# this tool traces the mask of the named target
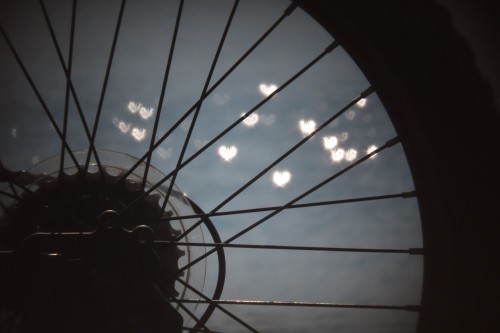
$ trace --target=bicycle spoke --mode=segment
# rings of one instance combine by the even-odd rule
[[[69,154],[74,163],[76,168],[81,172],[81,168],[78,163],[72,151],[64,137],[52,114],[48,108],[44,100],[34,82],[28,72],[24,64],[11,41],[4,29],[0,23],[0,32],[3,36],[10,49],[28,82],[40,103],[44,111],[50,122]]]
[[[142,190],[144,190],[147,179],[152,156],[153,148],[156,138],[157,129],[159,124],[160,117],[163,106],[163,102],[165,95],[167,85],[172,61],[177,38],[180,21],[184,4],[184,0],[180,0],[179,5],[178,11],[171,44],[166,67],[163,81],[158,104],[157,111],[153,128],[152,135],[148,152],[147,157],[145,169],[143,177],[142,186]]]
[[[17,196],[10,193],[6,192],[2,190],[0,190],[0,194],[1,194],[12,199],[14,199],[18,201],[19,201],[23,200]]]
[[[40,112],[31,117],[33,98],[23,101],[22,91],[8,85],[6,108],[27,112],[10,114],[3,129],[8,147],[2,151],[13,165],[37,165],[22,177],[8,177],[0,190],[0,207],[6,222],[29,222],[26,228],[12,229],[20,241],[36,230],[56,233],[97,231],[91,229],[95,214],[109,208],[117,212],[123,230],[115,229],[129,242],[152,245],[150,259],[162,265],[159,284],[148,285],[160,304],[176,310],[171,319],[182,332],[214,332],[206,326],[225,331],[225,323],[236,327],[235,331],[263,329],[277,321],[291,330],[318,326],[291,316],[294,311],[312,321],[328,309],[375,309],[420,312],[420,305],[413,305],[414,293],[410,288],[421,280],[410,275],[422,270],[421,262],[424,254],[419,235],[413,236],[419,218],[415,200],[397,201],[393,198],[416,198],[402,150],[381,153],[400,142],[395,136],[379,148],[369,145],[366,153],[360,152],[366,144],[379,144],[396,133],[378,97],[363,100],[375,92],[361,72],[347,68],[352,59],[342,50],[334,51],[341,44],[304,11],[285,20],[303,1],[293,0],[280,4],[250,5],[234,0],[218,8],[202,6],[201,10],[185,0],[165,4],[120,2],[85,5],[75,0],[63,8],[50,7],[46,0],[38,0],[41,6],[12,8],[15,15],[35,14],[31,26],[22,26],[12,14],[0,29],[23,74],[14,67],[14,84],[22,83],[24,74],[58,136],[36,141],[37,132],[21,124],[26,119],[48,121]],[[329,269],[317,273],[317,284],[301,285],[301,275],[295,275],[300,290],[290,299],[286,287],[260,286],[265,298],[230,294],[266,280],[266,272],[255,271],[242,256],[260,254],[253,261],[274,266],[281,255],[292,255],[303,273],[320,266]],[[372,242],[336,244],[329,242],[294,242],[294,236],[320,233],[329,239],[331,216],[340,219],[347,235],[358,232],[358,227],[373,229]],[[369,301],[332,298],[327,274],[346,267],[336,279],[344,294],[360,295],[378,281],[384,282]],[[244,239],[281,221],[304,227],[299,233],[286,233],[282,241],[258,239],[254,242]],[[52,85],[37,81],[52,70],[64,70],[65,77]],[[94,102],[82,89],[96,74],[99,80]],[[49,52],[41,55],[56,62],[39,63],[40,57],[30,55],[49,43]],[[384,238],[395,228],[399,231],[392,245],[377,242],[376,237]],[[0,257],[19,256],[8,241],[0,252]],[[108,105],[123,103],[123,96],[132,96],[128,108],[115,107],[108,116]],[[131,57],[140,56],[153,67],[130,66]],[[234,152],[233,164],[223,150],[212,151],[228,139],[224,146]],[[274,190],[275,200],[269,200],[253,190]],[[38,153],[15,154],[24,145],[31,145]],[[236,271],[226,275],[225,252]],[[397,295],[388,303],[382,289],[387,287]],[[91,247],[115,246],[105,237]],[[205,111],[223,120],[204,123]],[[216,230],[213,222],[231,221],[226,229]],[[263,224],[285,210],[292,215],[291,220],[279,215],[271,223]],[[383,158],[351,170],[379,153]],[[61,156],[45,159],[44,155],[53,148]],[[311,230],[306,219],[325,222]],[[184,192],[177,185],[186,172],[187,177]],[[373,187],[373,191],[354,193],[359,186]],[[174,119],[170,105],[181,107]],[[337,321],[320,322],[330,330]],[[156,97],[157,101],[148,107],[144,100]],[[356,219],[366,220],[362,225],[348,224]],[[236,183],[226,183],[229,170]],[[248,139],[255,139],[262,147],[254,147]],[[204,67],[198,58],[209,55]],[[206,213],[197,206],[208,202]],[[11,229],[1,237],[10,241]],[[103,59],[100,72],[92,70]],[[82,144],[78,153],[69,147]],[[394,268],[393,276],[387,275],[387,267]],[[41,22],[41,35],[33,33]],[[265,179],[277,170],[271,183]],[[286,279],[286,271],[274,275]],[[95,104],[91,114],[85,106]],[[227,65],[221,63],[227,50]],[[26,295],[27,302],[39,296]],[[287,169],[274,170],[289,162]],[[399,283],[386,284],[388,277]],[[306,260],[309,254],[314,256],[315,262]],[[136,228],[140,223],[153,228]],[[367,204],[338,206],[357,202]],[[120,96],[113,98],[115,87]],[[335,87],[333,93],[323,87]],[[191,89],[200,83],[198,92]],[[349,263],[361,260],[358,266]]]
[[[349,248],[327,247],[296,246],[290,245],[274,245],[252,244],[217,243],[204,243],[188,242],[166,241],[159,241],[157,240],[153,243],[159,246],[164,245],[190,246],[195,247],[229,248],[259,249],[272,250],[304,251],[333,252],[343,252],[366,253],[377,253],[423,255],[423,249],[421,248],[400,249],[378,248]]]
[[[203,298],[205,302],[211,304],[215,305],[218,309],[233,319],[246,328],[255,333],[259,332],[241,319],[224,308],[214,300],[211,299],[195,288],[193,287],[188,283],[184,281],[179,278],[176,279],[176,280],[192,291],[199,296]]]
[[[273,306],[314,307],[339,308],[362,309],[394,310],[399,310],[415,312],[421,311],[421,307],[416,305],[394,305],[372,304],[358,304],[338,303],[316,302],[299,302],[277,301],[263,301],[241,300],[212,300],[210,301],[216,304],[248,305]],[[203,299],[184,299],[180,302],[189,303],[201,304],[209,302]]]
[[[8,181],[8,184],[12,192],[13,198],[19,201],[20,199],[19,193],[17,191],[14,185],[11,181]]]
[[[7,215],[11,217],[12,215],[9,208],[5,205],[1,199],[0,200],[0,206],[3,210],[3,212]]]
[[[343,174],[367,160],[374,155],[400,142],[398,137],[394,137],[388,141],[383,145],[370,153],[367,154],[358,160],[341,170],[315,186],[306,191],[278,209],[267,215],[262,218],[225,241],[224,243],[230,243],[266,221],[295,203],[329,183]],[[178,270],[178,272],[182,272],[210,255],[216,251],[216,249],[212,249],[206,253]]]
[[[87,150],[87,154],[86,161],[84,169],[86,174],[90,163],[91,153],[91,149],[94,144],[102,110],[104,99],[106,93],[108,81],[113,60],[118,37],[125,7],[126,0],[122,0],[120,8],[117,22],[111,48],[110,54],[107,65],[103,85],[101,91],[98,107],[95,119],[92,133],[90,141],[89,149]]]
[[[397,198],[407,198],[416,197],[416,191],[411,191],[409,192],[405,192],[393,194],[374,196],[360,197],[345,199],[323,201],[300,204],[295,204],[288,207],[285,209],[291,209],[311,207],[331,205],[352,203],[359,202],[382,200]],[[264,207],[243,209],[228,211],[221,211],[199,214],[186,215],[165,217],[160,220],[166,222],[170,221],[188,219],[213,217],[220,216],[225,216],[236,215],[260,212],[272,211],[280,208],[282,206],[270,206],[268,207]]]
[[[182,117],[151,147],[146,154],[145,154],[120,178],[118,183],[120,183],[128,177],[147,157],[167,139],[174,130],[178,128],[183,121],[194,111],[196,107],[206,99],[229,75],[253,52],[279,25],[279,24],[297,8],[297,4],[292,3],[284,12],[280,18],[244,53],[219,79],[216,83],[214,83],[200,99],[186,111]]]
[[[122,210],[120,213],[128,209],[149,194],[155,190],[170,178],[175,173],[184,167],[219,140],[249,116],[261,107],[277,94],[301,76],[305,72],[320,60],[327,54],[334,50],[338,46],[338,42],[335,41],[328,46],[325,50],[310,62],[268,96],[249,111],[247,112],[234,122],[218,135],[202,147],[195,153],[192,155],[171,172],[165,176],[148,190],[141,195]]]
[[[0,250],[0,257],[2,256],[6,257],[14,255],[16,253],[13,251],[6,251],[2,250],[1,252]]]
[[[91,138],[91,134],[86,120],[78,98],[71,80],[71,59],[74,37],[74,21],[72,21],[72,35],[70,41],[70,59],[67,67],[66,65],[58,42],[49,17],[44,4],[43,0],[39,0],[44,16],[47,25],[62,68],[65,74],[67,82],[67,88],[71,93],[74,101],[82,124],[87,138],[90,144],[89,151],[93,152],[99,171],[104,175],[104,170],[100,161],[97,151]],[[65,122],[67,115],[67,104],[65,104]],[[76,15],[76,8],[74,8],[72,15]],[[66,103],[68,103],[68,95],[66,96]],[[64,153],[60,155],[64,158]],[[66,93],[69,94],[67,89]],[[75,1],[76,6],[76,0]]]
[[[83,127],[88,140],[91,142],[91,136],[89,128],[81,107],[80,103],[71,80],[72,60],[74,41],[74,35],[76,16],[76,0],[73,1],[71,24],[70,43],[68,61],[68,65],[66,66],[63,56],[47,11],[45,6],[43,0],[39,0],[40,5],[54,45],[60,63],[65,75],[67,81],[66,84],[65,107],[64,112],[64,126],[66,126],[68,114],[69,100],[69,93],[71,93],[77,109]],[[89,148],[94,154],[99,171],[103,174],[103,169],[97,152],[92,142]],[[63,164],[64,158],[64,148],[61,151],[61,173],[64,166]]]
[[[171,180],[166,194],[165,199],[161,208],[161,214],[163,214],[172,191],[172,189],[175,183],[178,172],[183,161],[184,156],[194,128],[200,111],[202,106],[202,102],[200,102],[196,108],[187,134],[180,154],[177,163],[176,167]],[[220,41],[205,83],[201,94],[200,99],[205,95],[208,88],[214,71],[217,64],[218,60],[226,39],[226,37],[238,6],[240,0],[235,0]]]
[[[374,90],[370,87],[364,91],[356,98],[349,103],[343,108],[318,127],[286,152],[265,168],[245,184],[232,194],[229,196],[221,203],[213,209],[210,213],[216,212],[236,197],[247,188],[250,186],[278,164],[304,144],[316,134],[334,121],[354,105],[360,100],[370,95]],[[184,233],[180,235],[177,239],[182,239],[185,235],[193,230],[203,222],[199,221],[192,226]]]
[[[66,127],[68,109],[69,95],[68,88],[72,95],[85,132],[90,144],[88,152],[93,152],[97,166],[101,176],[105,175],[104,169],[100,161],[100,159],[91,136],[90,131],[77,96],[72,83],[71,78],[72,54],[74,38],[74,29],[76,10],[76,0],[75,0],[72,12],[72,20],[70,44],[70,54],[68,64],[68,66],[66,66],[60,47],[58,42],[49,16],[46,10],[43,0],[39,0],[45,20],[47,25],[62,68],[65,74],[67,82],[66,91],[64,117],[64,123]],[[108,195],[112,200],[116,207],[118,206],[117,202],[110,190],[109,184],[105,183],[105,189]],[[61,162],[60,173],[62,173],[64,153],[62,149],[61,156]],[[64,134],[64,140],[66,141],[65,132]]]
[[[70,42],[68,54],[67,80],[65,94],[64,110],[63,129],[63,134],[64,140],[66,140],[67,134],[67,128],[69,108],[69,103],[70,85],[72,66],[73,54],[74,38],[75,26],[76,12],[77,0],[73,0],[72,5],[71,23],[70,34]],[[65,150],[64,144],[61,144],[60,163],[59,176],[61,176],[64,170]],[[44,14],[46,17],[47,22],[50,22],[46,13],[45,7],[42,0],[40,1]],[[50,27],[51,33],[52,36],[52,27]],[[55,35],[53,39],[55,42]]]
[[[194,319],[197,324],[203,327],[206,331],[207,332],[211,332],[204,324],[201,320],[194,315],[190,310],[186,308],[183,304],[173,297],[169,297],[172,299],[193,319]],[[165,296],[159,287],[155,283],[154,288],[155,288],[157,292],[165,303],[170,303],[168,299]]]
[[[200,333],[207,332],[206,330],[197,328],[183,327],[183,331],[192,332]],[[222,333],[224,332],[215,331],[211,330],[210,332],[213,333]]]

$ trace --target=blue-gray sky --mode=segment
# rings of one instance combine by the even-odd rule
[[[349,56],[340,47],[319,62],[296,81],[265,104],[247,124],[240,124],[178,173],[176,185],[204,210],[209,211],[303,138],[308,126],[320,125],[370,85]],[[358,254],[227,249],[227,279],[222,299],[274,300],[403,305],[420,303],[423,258],[406,254]],[[177,10],[177,1],[131,1],[127,2],[103,108],[96,144],[99,149],[109,149],[141,157],[149,144]],[[238,240],[243,243],[341,247],[406,248],[421,247],[421,232],[416,199],[393,199],[382,201],[318,207],[282,212]],[[301,10],[296,10],[204,102],[186,153],[187,158],[262,100],[274,85],[279,86],[326,48],[334,39]],[[396,134],[377,96],[373,93],[365,102],[355,106],[324,129],[226,206],[223,210],[261,207],[284,204],[365,154],[371,145],[380,146]],[[210,1],[186,0],[158,133],[165,133],[199,97],[233,1]],[[0,160],[11,169],[25,169],[46,158],[60,153],[60,142],[4,40],[0,44],[1,121],[0,126]],[[357,310],[240,306],[226,306],[262,332],[414,332],[418,316],[413,313],[385,310]],[[37,1],[22,0],[8,5],[0,14],[0,21],[9,35],[57,122],[62,126],[65,86],[64,76]],[[72,80],[88,123],[93,125],[120,1],[78,1]],[[300,202],[309,202],[402,192],[414,190],[403,149],[398,145],[369,160]],[[241,1],[213,76],[214,83],[282,13],[290,2],[284,1]],[[175,165],[190,123],[191,116],[153,153],[153,165],[164,173],[170,172]],[[46,0],[46,4],[62,49],[66,56],[69,44],[70,2]],[[223,241],[264,215],[263,213],[213,218]],[[74,106],[71,102],[68,141],[73,150],[86,149],[88,145]],[[207,326],[217,331],[244,332],[243,328],[217,310]],[[206,294],[213,288],[213,262],[211,258],[207,263]],[[284,181],[279,187],[272,179],[276,171],[276,181]]]

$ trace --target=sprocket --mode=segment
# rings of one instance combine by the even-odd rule
[[[144,194],[142,183],[129,179],[122,179],[122,174],[112,175],[103,168],[103,172],[75,173],[71,175],[62,173],[57,176],[35,175],[25,172],[10,174],[10,180],[25,189],[16,201],[8,207],[5,214],[0,217],[0,248],[15,249],[17,253],[9,276],[3,275],[1,285],[8,286],[2,293],[1,307],[18,306],[24,308],[31,303],[45,306],[48,311],[65,311],[64,307],[78,307],[78,311],[83,311],[77,303],[88,304],[98,303],[102,306],[115,309],[103,309],[110,316],[137,311],[140,305],[131,303],[156,292],[150,288],[160,288],[164,295],[176,296],[175,281],[178,276],[178,260],[185,253],[176,246],[163,246],[159,249],[152,248],[152,240],[173,241],[181,233],[162,218],[172,216],[172,211],[162,212],[160,204],[161,194]],[[53,309],[45,304],[52,297],[58,300],[48,304],[58,304]],[[116,213],[128,206],[142,194],[142,198],[121,213]],[[123,298],[123,290],[139,295]],[[65,293],[73,293],[74,300],[66,299]],[[99,302],[93,302],[89,297],[99,297]]]

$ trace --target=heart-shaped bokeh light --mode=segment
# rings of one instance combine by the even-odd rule
[[[219,146],[218,153],[219,155],[224,161],[229,162],[235,158],[237,154],[238,151],[236,147],[234,146],[221,146],[220,148]]]
[[[337,148],[337,149],[332,150],[331,155],[331,160],[334,162],[339,162],[343,160],[345,155],[345,150],[341,148]]]
[[[146,120],[152,116],[154,112],[154,109],[152,108],[141,107],[139,111],[139,115],[145,120]]]
[[[261,94],[267,97],[277,90],[277,85],[273,84],[271,84],[263,83],[259,85],[259,90]]]
[[[334,149],[337,145],[338,144],[338,140],[336,136],[332,135],[328,136],[326,136],[322,138],[323,142],[323,146],[325,150],[330,150]]]
[[[146,134],[146,129],[142,128],[144,129],[133,128],[132,131],[131,135],[132,135],[134,139],[140,142],[141,141],[145,138]]]
[[[303,135],[307,136],[308,135],[312,133],[316,128],[316,122],[313,120],[309,120],[303,119],[299,121],[299,128]]]
[[[243,125],[245,125],[247,127],[253,127],[257,124],[259,120],[259,116],[258,114],[254,112],[255,113],[250,114],[248,117],[243,120]],[[246,115],[243,112],[241,116]]]
[[[273,174],[272,180],[275,185],[282,188],[286,186],[290,182],[291,178],[291,174],[290,172],[286,170],[281,170],[283,171],[275,171]]]
[[[362,98],[355,104],[360,108],[364,108],[366,105],[366,98]]]

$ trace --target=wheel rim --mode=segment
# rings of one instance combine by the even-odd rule
[[[150,33],[139,28],[132,22],[142,15],[158,21],[153,9],[144,13],[132,3],[123,6],[123,16],[120,22],[120,2],[111,6],[103,5],[102,13],[86,22],[81,13],[86,13],[91,6],[78,3],[75,25],[77,30],[73,39],[67,37],[64,44],[62,34],[70,32],[71,5],[64,9],[46,4],[47,14],[53,25],[56,37],[64,53],[68,53],[70,41],[73,40],[75,53],[71,73],[74,91],[78,97],[84,91],[90,95],[95,82],[108,81],[106,89],[98,88],[90,99],[78,98],[81,109],[89,112],[84,114],[88,128],[86,133],[75,102],[69,102],[69,128],[64,130],[65,109],[55,105],[73,97],[73,91],[67,87],[57,54],[41,54],[40,58],[21,62],[33,79],[34,87],[44,75],[29,67],[53,59],[44,67],[58,69],[62,77],[39,90],[42,100],[52,90],[61,92],[46,104],[58,127],[68,146],[93,150],[87,139],[95,134],[95,146],[100,149],[114,149],[130,153],[155,166],[162,165],[162,170],[172,182],[179,185],[214,221],[225,243],[231,243],[241,237],[241,243],[281,245],[300,244],[296,249],[288,248],[290,252],[316,246],[318,250],[364,253],[369,252],[389,252],[418,254],[408,261],[396,259],[393,267],[411,266],[414,271],[412,283],[420,283],[421,273],[419,251],[409,248],[420,248],[420,235],[409,235],[416,231],[420,234],[415,195],[402,150],[396,144],[395,134],[379,102],[361,73],[352,69],[340,79],[349,80],[349,91],[336,93],[320,87],[333,83],[329,79],[320,80],[321,72],[339,70],[347,64],[354,66],[329,35],[319,29],[312,28],[308,31],[315,34],[309,50],[295,59],[284,55],[294,53],[289,40],[278,45],[285,50],[273,59],[287,59],[290,63],[278,70],[272,71],[277,61],[260,69],[253,78],[250,74],[263,57],[273,57],[271,44],[284,39],[288,31],[293,31],[292,22],[300,22],[307,27],[313,22],[286,2],[259,12],[262,8],[244,3],[236,10],[232,2],[222,3],[220,9],[204,6],[196,13],[188,2],[182,7],[176,2],[168,3],[166,7],[158,6],[155,10],[168,17],[168,26],[161,27],[153,39],[157,45],[163,36],[163,48],[146,55],[154,65],[143,68],[125,67],[125,63],[136,64],[136,60],[120,58],[120,54],[144,52],[148,43],[142,45],[139,38],[134,38],[134,33]],[[351,236],[334,237],[337,231],[345,227],[328,228],[325,221],[330,214],[351,215],[350,221],[370,217],[370,209],[379,213],[390,210],[399,203],[384,205],[381,199],[407,198],[401,209],[390,218],[392,222],[398,219],[406,219],[410,226],[404,227],[404,236],[384,242],[382,234],[377,234],[377,241],[355,238],[356,231],[350,231]],[[347,300],[348,292],[341,301],[323,295],[317,290],[308,290],[308,297],[290,298],[284,287],[280,287],[281,297],[272,300],[295,302],[295,306],[320,305],[335,307],[387,308],[396,311],[417,309],[406,304],[418,304],[419,287],[410,292],[407,300],[399,303],[392,297],[365,300],[361,293],[355,295],[354,300]],[[253,53],[212,91],[213,84],[251,44],[242,42],[241,49],[224,54],[225,48],[243,34],[245,24],[245,10],[269,14],[267,27],[258,28],[247,40],[255,40],[263,36],[265,30],[283,14],[283,22],[255,51],[258,56],[252,59]],[[46,143],[38,144],[33,140],[35,135],[22,134],[38,126],[24,128],[9,119],[2,132],[8,133],[9,144],[2,154],[2,162],[11,169],[25,168],[27,158],[49,154],[39,148],[51,145]],[[105,52],[93,58],[91,50],[78,49],[78,41],[96,37],[99,31],[91,30],[92,26],[107,26],[102,37],[89,44],[97,47],[106,40],[108,45]],[[363,214],[336,212],[325,201],[342,201],[353,197],[345,202],[364,202]],[[226,292],[239,300],[248,301],[266,299],[266,293],[235,293],[239,288],[228,276]],[[34,47],[29,43],[18,46],[22,39],[11,20],[2,17],[2,27],[16,49]],[[219,32],[200,39],[213,47],[191,49],[189,42],[192,33],[200,33],[205,25]],[[299,221],[314,220],[319,231],[310,231],[310,242],[304,242],[303,231],[291,236],[293,228],[284,224],[286,220],[299,231]],[[235,15],[218,61],[212,61],[226,24],[234,7]],[[376,172],[384,169],[391,171],[397,185],[392,187],[376,184],[376,178],[385,179]],[[58,144],[52,153],[57,154],[62,141],[49,126],[40,132],[43,137],[53,137]],[[141,75],[149,90],[155,90],[152,97],[142,90],[139,94],[134,78]],[[163,72],[150,81],[147,75],[169,67],[172,60],[168,84],[162,82]],[[256,260],[253,254],[240,254],[240,259],[229,259],[238,272],[238,261],[252,262]],[[206,61],[194,62],[189,56],[209,49],[211,53]],[[33,96],[33,91],[16,63],[18,81],[25,83],[24,90]],[[185,303],[200,302],[199,311],[215,308],[215,302],[205,306],[206,300],[184,299]],[[100,158],[94,154],[79,166],[85,170],[88,164],[99,167]],[[34,147],[16,162],[13,152],[21,146]],[[205,90],[211,92],[199,110],[196,101]],[[23,102],[14,97],[7,100],[5,107],[22,106]],[[16,61],[5,42],[5,64]],[[72,166],[71,150],[65,150],[63,166]],[[183,76],[195,72],[206,73],[193,80],[182,80]],[[41,26],[49,30],[42,11],[38,10],[37,16]],[[175,48],[171,47],[178,16],[180,21]],[[318,261],[323,263],[323,274],[328,275],[333,272],[324,268],[330,262],[323,256]],[[256,322],[243,319],[248,329],[257,331]],[[293,257],[289,254],[273,260],[291,263]],[[379,150],[369,153],[378,156],[367,155],[367,150],[375,142]],[[201,330],[207,317],[199,324],[190,322],[189,326]],[[368,177],[366,188],[358,181],[352,186],[353,180]],[[92,67],[91,60],[99,63],[100,72],[87,69]],[[211,80],[206,80],[213,63],[217,63]],[[114,44],[113,37],[116,31],[116,48],[114,57],[109,56]],[[362,259],[345,254],[343,258],[348,262]],[[334,260],[335,264],[345,270],[349,264]],[[284,241],[276,240],[278,235],[285,233],[289,239]],[[244,177],[228,180],[230,175],[244,173]],[[308,309],[297,313],[313,319]],[[214,324],[217,329],[227,323],[222,319]],[[200,18],[210,14],[214,16],[202,24]],[[42,113],[37,106],[25,114]],[[213,122],[214,117],[225,112],[220,122]],[[163,110],[159,122],[154,121],[158,110]],[[388,193],[372,192],[376,185]],[[240,210],[262,208],[243,215]],[[153,145],[155,149],[150,157],[145,153]],[[333,180],[341,184],[334,188],[328,186]],[[239,312],[238,307],[223,305],[232,311]],[[313,204],[301,206],[303,197]],[[45,31],[47,43],[52,43],[49,32]],[[172,188],[166,186],[167,197],[172,195]],[[376,232],[364,222],[365,231]],[[386,257],[377,257],[375,261],[384,263]],[[308,40],[307,35],[296,37],[301,41]],[[328,240],[319,237],[322,233],[330,235]],[[186,29],[186,25],[197,23],[200,25]],[[235,228],[231,218],[241,223]],[[260,228],[261,232],[252,236],[251,232]],[[285,276],[279,274],[273,278],[277,281]],[[273,227],[273,223],[283,229],[279,232]],[[307,255],[301,254],[301,259],[307,263]],[[162,85],[166,86],[166,94],[161,94]],[[191,94],[185,93],[185,86],[190,87]],[[25,54],[20,49],[19,58],[25,58]],[[348,275],[360,275],[357,271],[351,271]],[[67,17],[66,25],[62,23],[61,17]],[[230,103],[249,99],[247,103]],[[379,199],[374,207],[368,203]],[[272,142],[272,149],[267,149],[267,143]],[[323,280],[322,291],[328,285]],[[238,83],[238,90],[230,89]],[[65,64],[71,63],[65,55]],[[238,329],[245,325],[237,322]],[[316,161],[309,165],[303,161]],[[188,69],[181,66],[188,62]],[[245,77],[251,82],[246,86]],[[109,81],[106,79],[109,65]],[[153,131],[155,139],[150,143]],[[8,185],[4,192],[10,193]],[[23,111],[19,118],[26,117]],[[32,11],[39,5],[34,3]],[[51,111],[59,108],[57,114]],[[254,94],[249,94],[250,86]],[[48,115],[43,115],[46,123]],[[349,178],[342,183],[344,176]],[[378,266],[377,271],[385,269]],[[137,97],[129,95],[135,92]],[[271,245],[265,249],[271,251]],[[351,306],[351,302],[360,304]],[[292,98],[299,95],[301,99]]]

